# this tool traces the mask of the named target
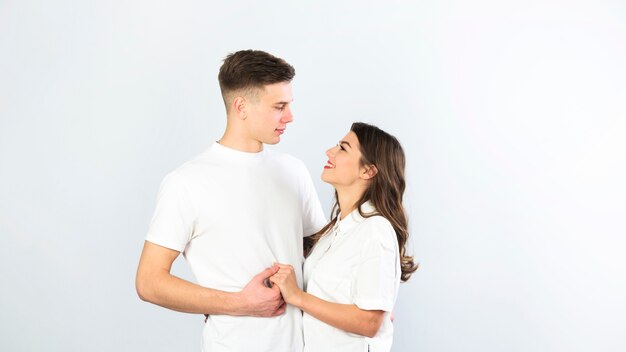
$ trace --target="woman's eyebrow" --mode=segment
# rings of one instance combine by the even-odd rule
[[[351,148],[351,146],[349,142],[345,141],[340,141],[339,144],[341,145],[345,144],[349,147]]]

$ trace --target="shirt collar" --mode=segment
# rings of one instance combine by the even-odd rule
[[[359,213],[358,209],[355,209],[342,220],[340,220],[337,226],[340,232],[344,233],[350,230],[360,223],[366,219]],[[370,201],[367,201],[361,205],[361,209],[365,215],[368,215],[376,212],[376,209]],[[337,217],[340,218],[341,214]]]

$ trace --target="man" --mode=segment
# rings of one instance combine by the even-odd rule
[[[222,137],[204,152],[166,176],[161,185],[156,208],[144,246],[136,276],[136,288],[141,299],[177,311],[207,315],[203,333],[203,350],[208,351],[302,351],[301,312],[283,301],[278,287],[268,287],[268,278],[278,270],[272,263],[290,263],[297,269],[298,283],[302,283],[303,237],[319,230],[326,222],[310,177],[303,163],[293,157],[265,149],[264,144],[277,144],[288,123],[293,122],[291,81],[295,74],[293,67],[281,59],[261,51],[245,50],[226,56],[218,76],[227,114],[227,127]],[[170,274],[171,265],[182,251],[199,284],[183,280]]]

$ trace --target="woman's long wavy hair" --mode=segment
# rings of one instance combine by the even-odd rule
[[[361,156],[361,166],[367,166],[374,165],[379,172],[372,178],[369,186],[356,204],[360,215],[364,217],[370,217],[376,215],[382,216],[388,220],[394,228],[398,240],[401,269],[401,280],[406,282],[417,268],[412,256],[406,255],[406,243],[409,236],[407,219],[402,202],[405,186],[404,172],[405,168],[405,158],[403,150],[397,139],[375,126],[358,122],[354,122],[351,127],[351,131],[355,133],[359,141]],[[305,239],[305,254],[307,255],[320,238],[329,232],[337,222],[341,210],[338,202],[337,193],[335,190],[335,201],[331,211],[331,221],[317,233]],[[368,201],[372,203],[377,212],[368,214],[363,213],[361,205]]]

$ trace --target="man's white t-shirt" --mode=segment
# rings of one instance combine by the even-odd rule
[[[215,143],[206,151],[167,175],[161,185],[156,208],[146,240],[155,244],[182,252],[196,278],[199,285],[229,292],[241,291],[251,278],[275,262],[291,264],[296,271],[298,282],[302,284],[303,237],[314,233],[324,226],[326,221],[310,176],[304,164],[294,157],[265,149],[257,153],[244,153]],[[267,318],[215,315],[209,316],[203,330],[203,351],[302,351],[302,311],[289,305],[285,314],[277,317]]]
[[[366,218],[362,217],[356,209],[342,220],[338,222],[332,230],[318,241],[304,264],[304,279],[306,292],[330,302],[345,304],[354,304],[362,310],[385,310],[383,322],[377,334],[372,338],[346,332],[325,323],[306,313],[303,317],[305,352],[341,351],[390,351],[393,338],[393,327],[390,317],[397,296],[401,274],[397,237],[391,223],[383,217],[378,215]],[[376,211],[369,201],[360,206],[366,215]]]

